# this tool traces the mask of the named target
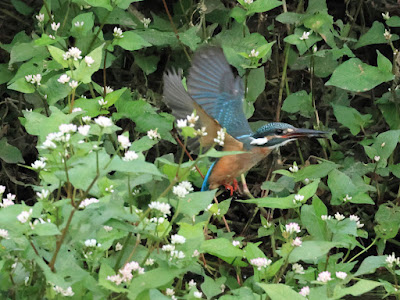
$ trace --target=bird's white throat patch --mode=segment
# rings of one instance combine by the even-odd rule
[[[257,138],[251,141],[250,144],[253,145],[263,145],[267,143],[268,142],[268,138],[267,137],[263,137],[261,138]]]

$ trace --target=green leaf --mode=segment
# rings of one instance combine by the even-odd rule
[[[19,78],[11,84],[6,87],[9,89],[18,91],[22,93],[27,93],[27,94],[36,92],[35,91],[35,87],[32,83],[28,83],[25,78]]]
[[[252,3],[248,5],[248,10],[247,15],[253,14],[256,13],[266,12],[275,8],[283,4],[282,3],[281,1],[273,0],[257,0]]]
[[[265,87],[266,80],[265,79],[264,67],[261,67],[256,69],[252,69],[249,73],[247,81],[248,83],[247,87],[248,89],[246,100],[252,102],[254,102],[260,94],[264,91]]]
[[[160,61],[160,56],[150,55],[145,55],[141,54],[138,52],[134,52],[133,54],[135,59],[135,63],[141,68],[146,75],[148,75],[156,71],[157,69],[158,62]]]
[[[311,179],[323,178],[323,177],[327,176],[329,172],[337,167],[338,166],[334,163],[329,161],[324,161],[321,163],[317,164],[308,166],[299,170],[298,172],[294,173],[294,177],[296,181],[302,181],[306,179],[306,178]]]
[[[327,254],[330,250],[330,249],[335,247],[339,245],[338,243],[326,241],[304,241],[301,247],[297,247],[293,249],[289,256],[289,262],[292,263],[300,261],[300,260],[308,263],[310,262],[317,263],[318,259]]]
[[[294,195],[289,195],[291,196],[284,197],[278,198],[280,197],[268,197],[255,199],[243,200],[237,200],[237,201],[245,203],[253,203],[258,205],[256,206],[263,207],[274,208],[285,209],[294,208],[299,206],[299,204],[295,204],[293,201],[294,199]]]
[[[110,2],[112,0],[85,0],[85,2],[89,5],[90,5],[94,7],[101,7],[107,9],[108,11],[112,11],[113,9],[113,7]]]
[[[67,68],[68,68],[68,61],[66,60],[64,60],[63,56],[65,53],[64,51],[60,49],[50,45],[47,47],[53,59],[59,63],[62,67]]]
[[[31,7],[27,5],[27,4],[20,0],[11,0],[11,2],[16,10],[23,15],[26,16],[30,15],[33,11],[34,9]]]
[[[40,90],[43,94],[47,95],[47,101],[49,105],[53,105],[58,101],[68,96],[71,91],[71,87],[67,84],[63,84],[57,81],[61,75],[62,74],[58,74],[54,76],[53,76],[45,83],[40,86]]]
[[[0,84],[3,84],[9,81],[13,76],[13,72],[8,69],[8,64],[0,64]]]
[[[21,62],[26,61],[32,58],[38,59],[42,58],[43,59],[47,57],[48,53],[45,47],[36,45],[34,41],[27,43],[18,43],[12,47],[10,55],[10,58],[9,65],[15,64],[13,63],[17,62]]]
[[[7,139],[8,138],[4,137],[0,139],[0,159],[6,162],[7,163],[12,163],[14,164],[19,163],[23,163],[25,162],[19,149],[9,144],[8,145]]]
[[[232,263],[234,259],[238,257],[240,258],[244,256],[243,250],[240,249],[234,246],[233,246],[232,242],[227,239],[223,238],[218,238],[214,239],[206,240],[202,245],[202,252],[206,252],[228,262],[228,263]]]
[[[201,289],[204,293],[208,300],[209,299],[210,299],[217,295],[222,293],[221,286],[225,281],[225,278],[223,277],[217,278],[219,279],[214,280],[208,276],[204,276],[204,281],[201,285]]]
[[[357,110],[353,108],[340,105],[332,104],[334,110],[334,114],[338,122],[350,129],[350,131],[353,135],[357,135],[361,130],[361,128],[365,128],[369,122],[373,115],[368,114],[364,115],[360,114]]]
[[[115,38],[113,41],[113,45],[118,45],[124,49],[129,51],[133,51],[145,48],[151,46],[151,44],[138,34],[133,31],[126,31],[124,32],[123,33],[123,38],[117,39],[119,38]]]
[[[364,92],[370,90],[376,86],[384,82],[392,80],[395,76],[390,72],[383,72],[376,67],[363,63],[360,59],[356,58],[351,58],[351,59],[343,63],[338,67],[335,70],[326,85],[330,85],[338,87],[347,90],[355,92]]]
[[[235,22],[242,23],[245,21],[246,17],[246,10],[245,10],[238,6],[235,6],[230,12],[230,17],[231,17],[237,21]]]
[[[113,283],[109,280],[107,280],[107,277],[110,276],[115,275],[115,274],[114,270],[106,263],[104,261],[101,265],[99,273],[99,285],[105,288],[114,292],[121,293],[128,292],[125,288],[118,286],[114,283]]]
[[[72,19],[71,24],[71,29],[70,31],[72,36],[77,37],[82,37],[87,35],[89,31],[91,31],[94,26],[94,16],[92,12],[88,12],[90,13],[85,13],[77,15],[76,17]],[[83,26],[75,26],[76,22],[77,23],[81,24],[83,21]]]
[[[377,50],[377,65],[379,70],[384,73],[391,73],[392,71],[392,64],[390,60],[388,59]]]
[[[398,16],[393,16],[388,20],[387,19],[386,24],[391,27],[400,27],[400,17]]]
[[[195,26],[192,27],[183,33],[179,33],[179,37],[181,42],[189,47],[192,51],[196,50],[197,46],[201,43],[201,39],[197,34],[199,30],[199,27]]]
[[[39,236],[49,236],[60,235],[61,233],[55,224],[51,223],[38,223],[34,228],[33,233]]]
[[[386,256],[370,256],[366,258],[365,258],[361,264],[357,271],[354,275],[354,277],[357,277],[362,275],[374,273],[378,267],[379,268],[385,266],[386,262]]]
[[[124,88],[117,90],[116,90],[112,92],[107,94],[105,98],[105,99],[107,102],[108,103],[104,106],[107,107],[107,108],[111,106],[116,102],[119,100],[123,93],[127,91],[127,89],[125,86]]]
[[[266,294],[267,293],[271,300],[281,300],[285,299],[298,300],[304,300],[305,298],[299,294],[300,293],[294,291],[290,286],[282,284],[271,284],[257,283],[261,288],[265,290]]]
[[[317,240],[327,240],[326,222],[321,219],[321,215],[327,215],[327,209],[323,202],[317,197],[314,197],[313,200],[312,205],[303,205],[301,209],[301,219],[302,223],[306,228],[309,233]]]
[[[88,54],[87,56],[90,56],[94,61],[94,63],[89,66],[87,64],[84,59],[82,59],[77,69],[74,73],[75,75],[76,73],[76,78],[74,78],[78,81],[82,81],[84,83],[90,83],[92,74],[99,70],[102,60],[104,43],[98,47]]]
[[[333,205],[337,205],[343,203],[343,198],[347,195],[352,196],[358,194],[358,190],[352,181],[350,177],[336,169],[329,172],[328,179],[328,185],[331,191],[332,195],[331,202]]]
[[[385,28],[383,24],[381,22],[375,21],[372,26],[366,33],[361,36],[353,48],[357,49],[364,46],[374,44],[387,44],[387,41],[384,36]]]
[[[186,198],[179,200],[181,201],[180,208],[180,213],[188,215],[190,217],[198,215],[199,212],[206,209],[207,207],[212,201],[215,195],[216,191],[216,190],[212,191],[198,192],[191,193],[185,197]]]
[[[377,287],[382,285],[382,283],[375,281],[370,280],[360,279],[353,286],[349,287],[345,287],[343,288],[339,286],[336,287],[334,291],[334,295],[335,299],[338,299],[342,298],[346,295],[359,296],[368,292],[376,288]]]
[[[302,90],[291,94],[285,99],[282,108],[282,110],[290,113],[295,113],[300,112],[302,116],[309,117],[311,116],[314,110],[312,105],[312,101],[311,97],[306,91]]]
[[[291,24],[300,23],[306,16],[306,15],[293,12],[284,12],[276,17],[276,20],[279,22],[286,24]]]
[[[298,191],[298,194],[304,196],[304,202],[313,196],[316,192],[318,188],[318,185],[320,181],[320,179],[318,179],[305,186]]]

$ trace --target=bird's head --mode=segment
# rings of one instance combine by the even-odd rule
[[[254,146],[267,147],[271,149],[275,149],[299,138],[308,137],[325,138],[328,132],[309,129],[304,129],[298,128],[286,123],[282,123],[274,122],[263,126],[258,129],[252,136],[253,140],[249,143]]]

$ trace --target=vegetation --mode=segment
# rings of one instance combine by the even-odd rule
[[[74,299],[347,299],[352,296],[379,299],[385,297],[399,299],[400,243],[397,239],[400,223],[400,155],[398,149],[400,130],[399,56],[397,28],[400,22],[395,10],[397,1],[249,0],[154,1],[110,0],[54,0],[32,1],[10,0],[0,4],[3,25],[0,76],[1,89],[0,176],[2,200],[0,211],[0,291],[2,299],[56,299],[67,297]],[[192,127],[174,128],[174,118],[162,101],[162,75],[169,68],[188,70],[193,51],[208,44],[221,46],[229,62],[243,79],[246,89],[244,108],[251,125],[257,127],[269,121],[284,121],[295,126],[329,131],[333,134],[326,140],[304,140],[288,145],[271,155],[246,175],[249,192],[231,195],[221,190],[200,192],[202,179],[213,159],[227,154],[213,149],[189,158],[182,147],[193,133]]]

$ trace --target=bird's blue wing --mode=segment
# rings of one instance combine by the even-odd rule
[[[235,77],[228,62],[227,61],[221,48],[213,47],[209,47],[197,51],[193,59],[187,82],[188,91],[191,96],[208,114],[219,122],[222,127],[226,128],[227,132],[234,138],[238,138],[252,134],[252,131],[245,116],[243,109],[244,90],[242,81],[240,77]]]

